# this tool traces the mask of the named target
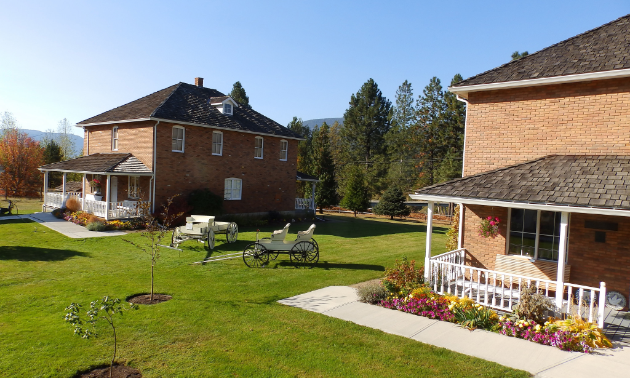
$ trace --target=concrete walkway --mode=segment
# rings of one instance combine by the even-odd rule
[[[45,213],[41,212],[32,214],[5,216],[0,218],[0,226],[2,221],[20,219],[28,219],[39,223],[46,227],[71,238],[85,238],[100,237],[125,235],[126,233],[122,231],[88,231],[86,228],[64,220],[55,218],[51,213]]]
[[[469,331],[451,323],[443,322],[359,302],[356,289],[345,286],[333,286],[277,301],[283,304],[319,313],[418,341],[464,354],[480,358],[513,368],[524,370],[540,378],[581,377],[630,377],[630,344],[615,343],[616,348],[589,355],[581,353],[562,351],[556,348],[481,330]]]

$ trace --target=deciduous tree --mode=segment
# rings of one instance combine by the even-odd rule
[[[60,147],[63,156],[63,160],[71,159],[75,157],[75,147],[74,142],[71,137],[73,135],[73,131],[71,123],[65,118],[58,122],[57,130],[57,134],[58,134],[56,139],[57,143]]]
[[[293,120],[289,123],[287,127],[301,136],[306,140],[298,141],[298,148],[297,171],[307,174],[313,174],[312,169],[313,165],[312,160],[312,133],[308,126],[305,126],[301,118],[293,117]],[[310,198],[309,184],[301,181],[297,186],[297,195],[301,198]]]
[[[29,191],[39,191],[42,183],[42,177],[37,168],[43,164],[43,150],[39,145],[39,143],[28,137],[26,133],[20,132],[17,128],[5,130],[0,143],[0,166],[3,167],[3,171],[0,175],[0,188],[5,189],[5,199],[10,193],[13,195],[24,195]]]

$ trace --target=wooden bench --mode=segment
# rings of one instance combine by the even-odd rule
[[[557,277],[557,272],[558,266],[556,262],[538,260],[532,261],[527,258],[519,256],[501,255],[497,255],[495,262],[495,271],[503,272],[511,274],[547,280],[556,281]],[[570,276],[570,265],[566,265],[564,273],[564,282],[569,282]],[[556,286],[555,284],[549,286],[549,290],[555,290]]]

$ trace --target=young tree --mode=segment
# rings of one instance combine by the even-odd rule
[[[5,189],[5,198],[7,198],[10,192],[14,195],[18,195],[25,194],[28,190],[37,191],[41,188],[42,178],[37,168],[43,164],[43,150],[39,145],[39,143],[28,137],[26,133],[21,132],[17,128],[6,130],[0,142],[0,166],[3,167],[3,171],[0,175],[0,188]]]
[[[71,137],[73,135],[73,131],[71,123],[65,118],[59,122],[57,128],[57,134],[56,143],[60,146],[64,161],[75,157],[75,147],[74,142]]]
[[[390,186],[385,192],[378,203],[373,210],[375,214],[382,215],[388,215],[392,221],[394,216],[398,217],[407,216],[411,213],[409,207],[405,205],[406,197],[398,186]]]
[[[293,117],[293,119],[287,126],[287,127],[301,136],[306,139],[298,142],[298,150],[297,171],[307,174],[312,174],[312,133],[308,126],[304,126],[301,118]],[[297,186],[297,195],[301,198],[306,198],[310,197],[309,184],[301,181]]]
[[[11,114],[13,113],[7,112],[5,111],[2,115],[0,121],[0,139],[3,139],[2,138],[7,131],[20,129],[19,128],[16,118]]]
[[[249,104],[249,98],[246,94],[245,90],[239,81],[235,82],[233,86],[231,93],[230,91],[230,97],[232,97],[239,105],[244,107],[245,108],[252,108]]]
[[[323,213],[323,208],[337,204],[337,193],[336,195],[337,184],[335,178],[335,166],[330,148],[329,128],[325,121],[321,128],[317,128],[313,135],[313,156],[314,174],[320,181],[316,188],[316,203],[319,205],[320,213]]]
[[[452,251],[458,248],[459,226],[460,209],[459,205],[454,207],[453,216],[451,222],[451,226],[447,232],[447,236],[446,247],[448,251]]]
[[[365,211],[369,206],[368,188],[365,182],[365,177],[362,171],[359,167],[353,167],[349,176],[345,190],[345,195],[341,202],[341,206],[354,212],[354,216],[356,217],[358,211]]]

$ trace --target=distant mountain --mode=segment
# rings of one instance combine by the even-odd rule
[[[74,143],[74,155],[77,156],[81,154],[83,150],[83,138],[79,136],[72,134],[71,139]],[[20,130],[28,134],[28,136],[34,140],[41,142],[44,137],[45,137],[47,133],[36,130],[22,129]],[[50,133],[55,137],[60,134],[56,133]]]
[[[334,122],[338,122],[339,124],[343,124],[343,118],[324,118],[322,119],[317,119],[307,120],[303,121],[303,125],[307,126],[311,129],[315,129],[313,128],[317,125],[321,126],[325,121],[329,126],[333,126]]]

